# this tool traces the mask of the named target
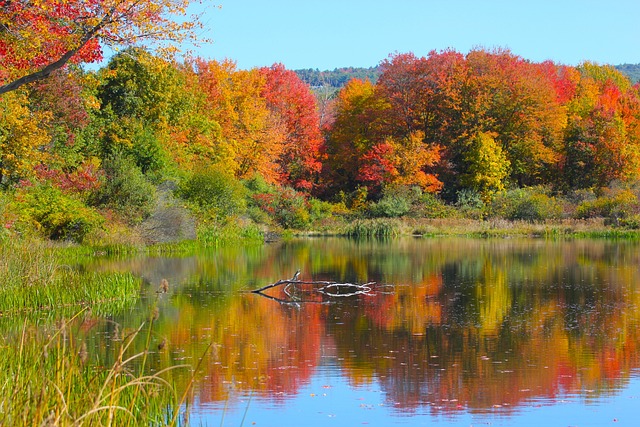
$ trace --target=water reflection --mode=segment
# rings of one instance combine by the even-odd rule
[[[84,268],[133,271],[146,279],[145,296],[136,310],[110,320],[94,338],[94,348],[100,358],[109,359],[109,350],[102,337],[113,334],[114,325],[132,328],[153,315],[153,341],[165,344],[153,354],[155,370],[174,363],[197,362],[211,345],[196,376],[194,398],[200,410],[249,393],[268,402],[298,402],[302,391],[322,377],[328,392],[337,393],[337,383],[347,391],[375,383],[390,413],[460,414],[465,413],[511,413],[535,402],[552,402],[560,396],[581,396],[585,403],[619,391],[636,377],[640,362],[638,322],[640,295],[640,253],[638,244],[595,241],[553,242],[534,240],[408,239],[388,242],[312,239],[251,248],[226,248],[181,259],[145,258],[89,265]],[[304,280],[330,280],[355,283],[374,282],[393,285],[393,292],[336,299],[335,303],[284,304],[245,292],[290,276],[300,267]],[[183,386],[191,379],[191,372],[175,371],[173,380]],[[171,283],[167,294],[154,293],[163,277]],[[285,299],[281,288],[272,289],[269,294]],[[330,297],[315,294],[315,302],[326,302]]]

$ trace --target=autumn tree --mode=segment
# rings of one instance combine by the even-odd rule
[[[461,182],[464,188],[468,188],[478,192],[485,201],[489,200],[492,194],[505,189],[505,178],[507,177],[510,164],[500,145],[495,140],[492,134],[484,133],[479,133],[468,141],[464,154],[465,172],[461,178]]]
[[[229,60],[221,61],[210,61],[196,60],[195,65],[199,88],[206,97],[204,106],[207,115],[218,123],[220,131],[202,142],[210,145],[208,153],[211,162],[224,164],[238,179],[250,177],[257,173],[261,175],[270,183],[278,182],[280,175],[278,160],[283,151],[286,132],[286,125],[277,114],[269,108],[267,100],[262,96],[266,83],[266,77],[258,69],[246,70],[237,70],[235,63]]]
[[[42,156],[42,148],[50,141],[46,132],[40,124],[48,119],[48,114],[33,114],[27,107],[28,102],[25,96],[15,93],[0,96],[0,185],[3,186],[33,175],[34,167],[40,160]]]
[[[628,181],[639,178],[640,162],[640,130],[638,126],[640,115],[640,94],[637,87],[633,87],[627,78],[610,66],[601,66],[587,62],[578,67],[580,74],[575,96],[568,104],[569,122],[564,144],[563,175],[568,188],[604,187],[616,180]]]
[[[44,148],[48,155],[47,168],[59,169],[63,168],[70,172],[89,159],[99,155],[99,145],[96,137],[95,118],[100,108],[99,101],[95,94],[99,81],[94,73],[84,72],[80,67],[72,66],[65,69],[56,71],[47,79],[36,82],[27,89],[30,110],[35,113],[44,114],[49,118],[40,124],[47,132],[50,139]]]
[[[428,101],[433,88],[432,81],[426,68],[426,61],[424,57],[419,58],[411,53],[393,55],[381,64],[382,74],[379,79],[376,86],[381,95],[389,102],[392,107],[389,111],[389,123],[391,127],[389,131],[394,137],[405,138],[417,130],[424,130],[425,123],[429,118],[429,108]]]
[[[467,63],[470,68],[475,97],[482,102],[474,104],[479,108],[469,112],[475,125],[470,136],[477,132],[492,132],[496,134],[495,138],[505,152],[510,163],[509,177],[511,181],[521,186],[538,184],[549,179],[559,160],[559,151],[564,130],[566,126],[566,114],[563,108],[557,101],[557,94],[553,85],[541,69],[506,50],[487,51],[481,50],[474,50],[467,55]]]
[[[187,117],[193,110],[193,92],[186,91],[186,74],[176,63],[151,54],[143,49],[130,48],[114,56],[98,74],[102,81],[96,92],[102,108],[95,120],[99,122],[103,155],[108,155],[116,151],[120,151],[133,157],[137,165],[145,172],[161,170],[169,156],[169,142],[174,129],[183,125]]]
[[[283,122],[285,134],[283,143],[282,152],[277,160],[281,176],[280,180],[282,184],[291,185],[300,190],[310,190],[317,178],[322,166],[320,157],[323,141],[320,129],[320,120],[313,95],[308,85],[303,82],[294,71],[288,70],[281,64],[276,64],[271,67],[259,69],[266,79],[262,95],[267,101],[268,108]]]
[[[391,164],[384,158],[390,149],[383,136],[382,131],[384,116],[390,107],[386,101],[375,94],[375,87],[371,82],[353,79],[339,92],[335,100],[335,115],[334,122],[327,135],[326,142],[326,149],[327,157],[323,174],[327,193],[334,193],[340,190],[353,191],[358,185],[368,183],[379,183],[391,172]]]
[[[14,90],[26,84],[46,78],[54,71],[63,67],[68,63],[94,62],[102,58],[103,47],[115,48],[140,44],[155,44],[160,49],[166,51],[174,50],[185,40],[196,40],[195,30],[198,25],[198,17],[187,17],[187,7],[195,0],[58,0],[38,1],[16,0],[0,0],[0,58],[3,66],[0,70],[0,94]]]

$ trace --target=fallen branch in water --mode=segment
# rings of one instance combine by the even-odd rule
[[[287,296],[291,297],[289,290],[289,286],[306,285],[314,286],[313,291],[321,293],[327,296],[336,297],[346,297],[358,295],[372,295],[377,282],[369,282],[362,284],[346,283],[342,283],[331,281],[311,281],[297,280],[297,273],[293,279],[279,280],[275,283],[264,286],[250,292],[270,297],[263,292],[269,289],[280,286],[284,286],[284,291]],[[389,293],[387,292],[381,292],[380,288],[392,287],[392,285],[380,285],[375,291],[379,293]]]

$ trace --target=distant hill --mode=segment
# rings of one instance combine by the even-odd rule
[[[640,82],[640,64],[622,64],[614,67],[618,70],[629,77],[630,80],[634,83]]]
[[[381,73],[379,65],[374,67],[364,68],[349,67],[337,68],[332,71],[329,70],[321,71],[317,69],[303,69],[295,70],[296,74],[305,82],[313,88],[328,87],[339,89],[344,86],[347,82],[353,78],[358,78],[364,80],[369,80],[374,83],[376,82]]]
[[[321,71],[317,69],[303,69],[295,70],[296,74],[305,82],[315,89],[323,88],[336,90],[342,88],[351,78],[358,78],[364,80],[369,80],[375,84],[381,74],[380,66],[366,68],[347,67],[330,70]],[[633,83],[640,83],[640,64],[623,64],[615,66],[615,68],[630,78]]]

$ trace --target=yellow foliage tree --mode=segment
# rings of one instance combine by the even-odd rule
[[[500,145],[494,139],[490,133],[480,132],[468,142],[466,151],[464,153],[464,160],[467,165],[466,173],[464,173],[461,179],[462,184],[474,190],[478,191],[483,199],[487,200],[494,193],[505,189],[504,180],[508,176],[510,163]]]
[[[44,114],[32,113],[26,106],[28,101],[24,95],[16,93],[11,93],[0,96],[0,184],[4,185],[30,176],[33,171],[33,167],[40,159],[42,154],[39,148],[49,143],[49,136],[40,126],[48,117]]]

